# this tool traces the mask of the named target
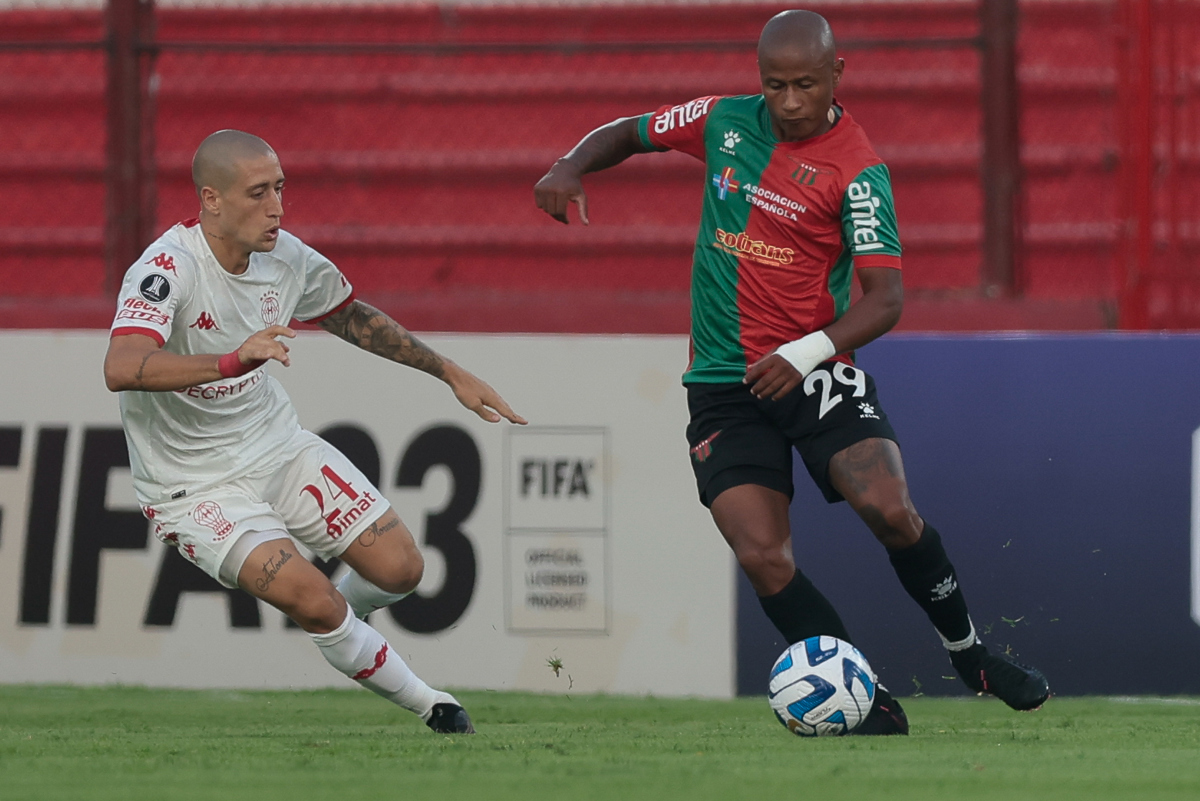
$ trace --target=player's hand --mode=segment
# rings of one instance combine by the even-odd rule
[[[771,353],[752,364],[746,372],[743,382],[750,385],[752,394],[758,399],[769,398],[773,400],[779,400],[784,397],[803,381],[804,377],[787,359],[777,353]]]
[[[534,187],[535,200],[537,207],[564,224],[569,224],[567,211],[571,202],[577,205],[581,222],[585,225],[589,224],[587,209],[587,197],[582,185],[581,177],[575,169],[560,160]]]
[[[238,349],[238,359],[245,365],[273,359],[286,366],[290,366],[289,348],[284,342],[278,341],[277,337],[295,338],[295,331],[285,326],[274,325],[250,336]]]
[[[488,384],[464,369],[450,363],[447,370],[446,379],[460,403],[486,421],[495,423],[503,419],[515,424],[526,425],[528,420],[515,413],[499,394]]]

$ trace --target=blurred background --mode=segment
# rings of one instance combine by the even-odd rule
[[[594,225],[561,227],[533,207],[531,187],[557,157],[599,124],[703,95],[757,92],[754,43],[765,19],[787,5],[732,3],[390,3],[98,0],[0,0],[0,327],[107,327],[115,288],[127,266],[165,227],[196,214],[188,164],[198,142],[217,128],[240,128],[263,136],[279,151],[289,182],[285,226],[334,259],[363,293],[418,331],[687,333],[689,269],[704,167],[679,154],[636,159],[589,180]],[[810,5],[831,20],[848,68],[838,97],[862,123],[893,173],[909,295],[901,330],[1003,330],[1188,329],[1200,325],[1200,3],[1189,0],[947,0],[940,2],[820,2]]]
[[[787,5],[744,3],[388,3],[102,0],[0,0],[0,329],[101,329],[0,334],[0,507],[8,508],[0,558],[0,672],[14,680],[270,685],[281,664],[294,665],[293,684],[341,681],[275,620],[260,629],[257,606],[243,595],[173,616],[180,597],[224,592],[152,539],[133,498],[115,401],[97,379],[117,287],[126,269],[166,227],[197,214],[189,161],[201,138],[222,127],[253,131],[276,147],[288,178],[284,225],[336,261],[363,297],[471,365],[480,365],[527,417],[612,471],[597,504],[613,511],[599,534],[568,515],[554,525],[589,555],[588,576],[600,622],[544,621],[533,635],[513,622],[523,603],[521,532],[511,523],[513,454],[556,460],[571,448],[528,445],[446,408],[439,386],[392,374],[403,415],[352,387],[383,379],[344,351],[314,350],[286,379],[307,426],[319,432],[354,427],[357,442],[420,538],[444,505],[442,484],[400,471],[412,447],[452,471],[473,464],[480,511],[465,524],[479,567],[434,569],[432,600],[454,597],[455,610],[414,653],[457,685],[562,691],[545,665],[551,652],[578,666],[576,691],[756,694],[782,645],[694,496],[681,434],[687,413],[677,378],[686,358],[690,263],[706,169],[679,153],[640,157],[587,179],[592,225],[559,225],[534,207],[532,185],[586,132],[613,119],[708,95],[758,92],[754,46],[764,21]],[[979,628],[992,643],[1044,668],[1057,693],[1200,692],[1200,370],[1200,190],[1200,3],[1196,0],[899,0],[811,4],[831,21],[847,66],[838,97],[864,127],[893,174],[907,297],[899,332],[862,351],[906,446],[908,478],[919,508],[950,537]],[[833,600],[897,694],[958,692],[928,625],[903,595],[876,545],[845,506],[825,506],[798,465],[792,519],[800,561]],[[269,646],[252,668],[189,656],[188,646],[240,652],[250,628]],[[401,605],[390,610],[405,638],[431,635]],[[416,448],[449,426],[461,447]],[[492,665],[478,672],[469,658],[482,644]]]

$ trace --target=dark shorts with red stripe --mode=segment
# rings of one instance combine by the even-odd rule
[[[870,438],[898,439],[879,403],[873,378],[860,369],[840,362],[825,362],[807,376],[802,384],[778,401],[755,398],[745,383],[691,383],[686,386],[690,416],[687,438],[701,502],[708,507],[721,491],[743,484],[756,484],[785,493],[790,499],[794,492],[792,447],[800,454],[810,474],[830,504],[845,499],[829,482],[828,467],[833,456],[851,445]]]

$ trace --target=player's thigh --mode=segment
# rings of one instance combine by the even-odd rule
[[[299,553],[295,543],[280,532],[281,537],[259,543],[244,559],[237,577],[238,586],[257,598],[265,601],[285,613],[304,629],[312,633],[326,633],[337,628],[346,618],[346,602],[323,573]]]
[[[417,586],[423,574],[424,561],[412,535],[393,509],[389,509],[367,527],[341,554],[341,559],[368,581],[386,591],[396,593],[410,592]]]
[[[236,587],[236,569],[231,572],[226,569],[228,558],[243,540],[256,538],[263,531],[282,531],[285,527],[282,519],[272,506],[260,498],[249,482],[236,482],[193,493],[184,498],[144,507],[145,513],[154,524],[154,535],[162,542],[177,548],[182,556],[226,587]]]
[[[327,442],[307,431],[297,436],[298,447],[291,460],[267,480],[263,495],[279,513],[292,537],[326,560],[338,557],[391,510],[390,504],[379,491],[347,457]]]
[[[913,544],[919,537],[923,524],[910,498],[900,451],[895,441],[879,438],[868,438],[860,441],[836,453],[829,462],[830,481],[883,543],[889,547],[900,548]]]
[[[790,500],[793,491],[791,446],[784,432],[762,414],[748,388],[740,382],[736,384],[691,384],[687,386],[690,417],[687,433],[690,458],[701,502],[711,509],[717,498],[732,488],[750,484],[773,490]]]
[[[802,385],[774,405],[768,400],[761,401],[765,412],[771,415],[785,432],[801,456],[811,477],[829,503],[849,499],[845,492],[856,494],[854,485],[845,481],[845,475],[834,476],[831,465],[835,457],[858,443],[871,439],[888,440],[895,444],[896,435],[880,404],[874,381],[864,370],[840,362],[825,362],[806,377]]]

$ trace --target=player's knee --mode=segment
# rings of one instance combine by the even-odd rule
[[[918,541],[923,524],[920,517],[910,503],[897,502],[875,508],[876,515],[874,521],[868,521],[878,540],[887,548],[893,550],[909,547]]]
[[[283,611],[304,630],[311,633],[328,633],[342,624],[346,617],[347,604],[345,598],[330,584],[324,592],[308,592],[298,595]]]
[[[782,583],[786,584],[791,578],[795,569],[793,561],[781,550],[777,548],[768,549],[758,548],[740,548],[735,553],[740,566],[756,589]]]
[[[388,593],[402,594],[411,592],[415,590],[423,577],[424,561],[419,551],[414,549],[396,564],[389,569],[387,576],[383,577],[383,582],[376,582],[379,587]]]

